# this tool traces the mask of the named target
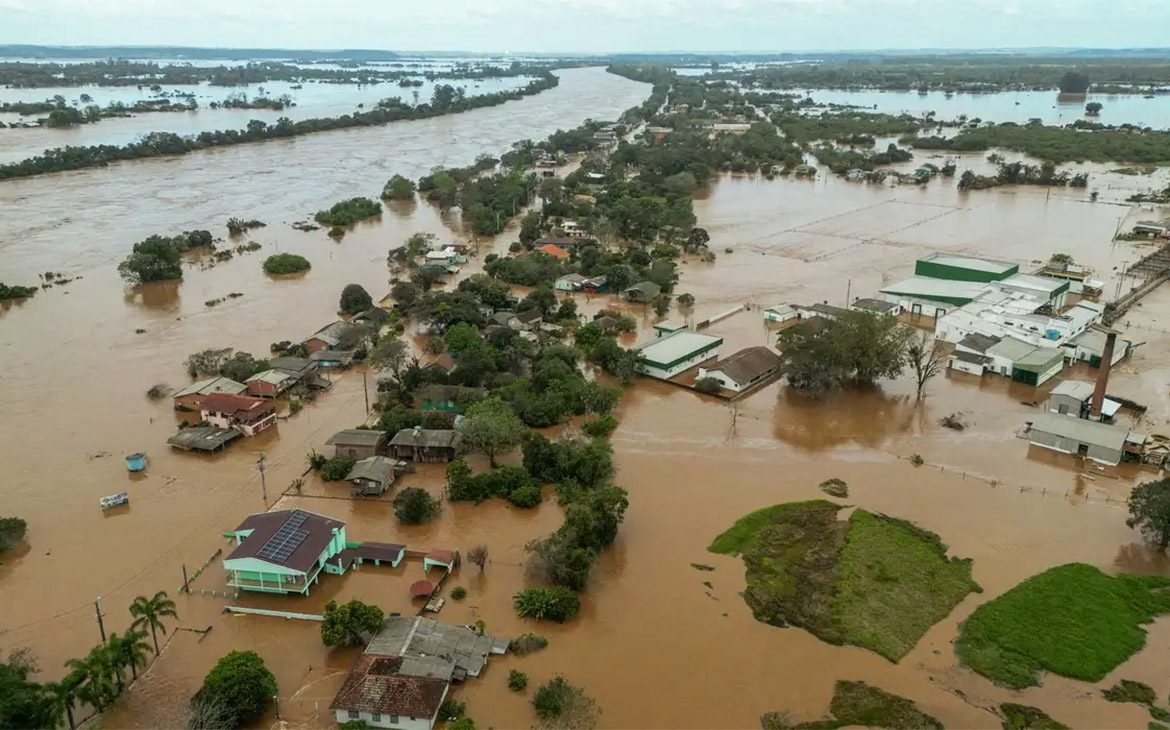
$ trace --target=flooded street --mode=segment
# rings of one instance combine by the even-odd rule
[[[211,459],[166,450],[177,419],[168,400],[152,403],[143,394],[154,383],[187,384],[181,362],[191,351],[228,346],[264,355],[273,341],[301,339],[333,319],[344,284],[361,283],[377,300],[387,289],[386,251],[417,230],[461,238],[453,223],[426,204],[395,206],[335,244],[321,231],[301,233],[286,226],[344,197],[376,194],[391,173],[416,178],[438,164],[459,165],[590,118],[609,119],[644,99],[650,88],[594,69],[562,70],[560,87],[520,101],[457,115],[0,183],[0,281],[31,284],[43,270],[84,277],[0,310],[3,512],[29,521],[28,550],[5,557],[0,576],[0,645],[33,647],[49,679],[99,640],[92,601],[101,596],[107,631],[123,631],[132,597],[166,589],[177,601],[181,627],[211,632],[171,631],[162,658],[104,720],[105,727],[154,727],[181,724],[180,708],[218,657],[233,649],[255,648],[278,677],[281,719],[296,727],[332,727],[331,701],[354,660],[355,650],[326,651],[316,623],[221,614],[228,603],[316,614],[328,599],[358,597],[390,611],[415,611],[405,586],[423,576],[419,561],[325,577],[308,597],[223,597],[224,577],[215,553],[243,517],[268,506],[299,507],[346,521],[349,539],[404,543],[412,549],[489,547],[491,560],[483,574],[469,564],[453,577],[470,595],[448,603],[438,618],[455,623],[485,620],[488,633],[507,638],[532,630],[551,640],[542,653],[494,658],[483,676],[455,689],[479,727],[527,728],[536,721],[529,703],[537,685],[560,673],[598,700],[603,728],[750,728],[764,711],[783,710],[797,723],[825,714],[835,679],[864,680],[911,699],[949,727],[998,727],[986,707],[1009,700],[1041,706],[1057,719],[1086,727],[1123,728],[1144,724],[1144,708],[1106,703],[1090,685],[1046,677],[1043,687],[1012,693],[958,667],[950,643],[973,608],[1048,567],[1080,560],[1109,570],[1168,571],[1124,524],[1124,498],[1132,484],[1153,475],[1126,469],[1084,474],[1073,461],[1035,453],[1016,434],[1044,392],[995,379],[940,374],[919,404],[907,376],[878,390],[810,401],[775,384],[731,405],[646,378],[625,390],[613,439],[619,484],[628,490],[631,504],[617,540],[595,567],[579,618],[564,627],[516,620],[510,596],[525,583],[525,543],[557,529],[562,513],[552,498],[528,512],[502,502],[444,504],[439,521],[401,527],[387,501],[349,501],[346,488],[308,478],[302,496],[279,496],[305,469],[305,453],[365,417],[361,371],[346,372],[322,397],[272,430]],[[687,261],[675,292],[695,295],[694,320],[749,302],[756,307],[711,326],[726,341],[721,353],[775,341],[758,308],[782,302],[843,304],[911,272],[915,258],[939,249],[1033,265],[1060,251],[1097,270],[1109,293],[1132,286],[1119,272],[1149,249],[1111,240],[1119,224],[1167,215],[1118,204],[1140,180],[1109,174],[1104,166],[1091,168],[1102,199],[1090,204],[1087,191],[1030,188],[961,193],[946,179],[920,188],[723,176],[694,204],[699,223],[710,231],[715,264]],[[907,519],[939,534],[954,555],[970,558],[983,593],[969,596],[896,666],[868,650],[826,645],[803,631],[759,624],[738,594],[745,587],[742,561],[705,552],[710,540],[748,511],[779,502],[820,497],[818,483],[833,476],[849,483],[851,504]],[[253,234],[265,248],[206,269],[188,267],[184,281],[125,291],[114,267],[136,240],[204,227],[219,235],[231,215],[268,222]],[[1149,430],[1170,418],[1170,293],[1163,287],[1121,322],[1142,346],[1114,374],[1109,391],[1146,404]],[[1152,626],[1149,646],[1099,685],[1123,677],[1159,684],[1170,670],[1170,619]],[[261,260],[277,250],[301,253],[314,265],[302,278],[276,280],[261,273]],[[440,493],[446,481],[441,466],[426,465],[401,483]],[[144,448],[152,460],[144,477],[128,477],[121,456]],[[99,496],[129,489],[130,509],[102,515]],[[177,595],[184,564],[192,571],[212,559],[189,595]],[[513,667],[532,677],[527,693],[510,692],[504,680]],[[962,433],[941,428],[938,418],[961,411],[972,426]],[[638,308],[639,333],[622,344],[646,338],[654,318]],[[583,312],[610,305],[608,297],[581,298]],[[266,452],[266,502],[254,461]],[[203,302],[233,292],[245,295],[210,309]],[[927,462],[916,468],[904,459],[915,452]]]

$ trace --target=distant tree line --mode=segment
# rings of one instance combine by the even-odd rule
[[[0,180],[32,176],[47,173],[104,166],[115,161],[185,154],[203,149],[291,137],[331,130],[367,126],[379,126],[397,121],[422,119],[497,105],[532,95],[557,86],[558,78],[550,72],[546,71],[521,89],[465,97],[449,86],[437,86],[432,102],[412,106],[395,97],[381,100],[375,108],[336,117],[306,119],[295,122],[283,116],[271,125],[259,120],[251,120],[244,130],[204,131],[192,137],[184,137],[174,133],[151,132],[138,141],[124,145],[69,146],[47,150],[41,155],[18,162],[0,165]]]
[[[204,83],[214,86],[237,86],[275,81],[368,84],[393,82],[406,77],[423,76],[429,80],[444,79],[476,79],[528,75],[537,76],[548,71],[548,64],[526,64],[515,62],[507,66],[460,64],[450,70],[440,71],[358,67],[324,68],[271,61],[257,61],[235,66],[202,67],[184,63],[161,63],[146,61],[104,60],[84,63],[42,63],[12,62],[0,63],[0,85],[18,88],[95,86],[161,86],[192,85]]]

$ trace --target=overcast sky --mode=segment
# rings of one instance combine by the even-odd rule
[[[1170,45],[1170,0],[333,0],[0,0],[0,42],[64,45],[165,45],[310,48],[361,48],[399,50],[578,52],[658,51],[742,51],[1026,47],[1122,47]]]

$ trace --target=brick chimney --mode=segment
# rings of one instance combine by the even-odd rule
[[[1090,420],[1101,420],[1103,404],[1108,383],[1117,336],[1116,332],[1110,331],[1107,335],[1095,388],[1092,398],[1090,413]]]

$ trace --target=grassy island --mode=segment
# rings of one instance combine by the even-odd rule
[[[828,643],[864,646],[895,662],[909,652],[929,627],[946,616],[969,592],[981,590],[971,577],[970,561],[947,557],[946,548],[937,536],[908,522],[856,509],[846,522],[836,518],[842,506],[821,500],[777,505],[750,513],[713,541],[709,551],[726,554],[742,554],[747,570],[747,588],[743,596],[758,620],[774,625],[802,627]]]
[[[1070,564],[1050,569],[1027,580],[992,601],[980,606],[962,626],[954,648],[962,663],[997,683],[1014,689],[1038,685],[1042,671],[1096,683],[1145,645],[1146,631],[1142,626],[1159,614],[1170,612],[1170,595],[1161,590],[1170,586],[1170,578],[1123,574],[1112,578],[1090,564]]]

